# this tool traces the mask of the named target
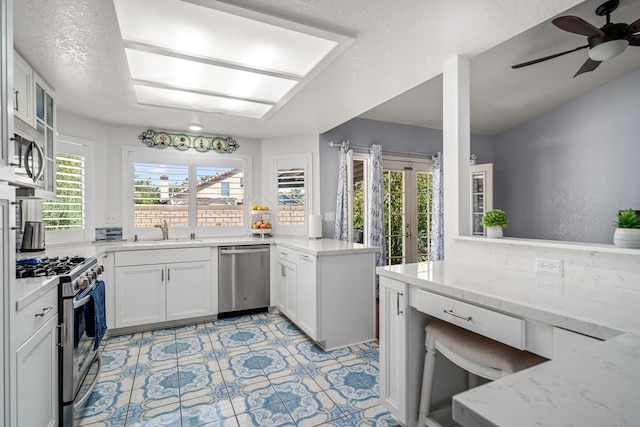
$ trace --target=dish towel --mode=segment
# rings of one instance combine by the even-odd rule
[[[103,280],[97,280],[95,288],[88,293],[92,300],[86,304],[84,310],[84,314],[86,326],[86,335],[94,338],[94,345],[93,350],[97,349],[107,329],[106,321],[105,302],[105,285]]]

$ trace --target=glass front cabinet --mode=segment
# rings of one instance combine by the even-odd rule
[[[482,216],[487,211],[493,209],[492,173],[492,163],[484,164],[474,165],[470,166],[471,174],[471,230],[473,236],[485,236],[485,231],[482,222]]]

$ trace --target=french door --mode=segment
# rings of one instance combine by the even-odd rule
[[[384,202],[386,265],[420,262],[428,260],[431,240],[432,186],[431,161],[416,159],[389,158],[383,160],[383,180]]]

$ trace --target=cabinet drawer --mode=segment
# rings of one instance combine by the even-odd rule
[[[510,346],[521,350],[525,350],[525,320],[500,313],[481,307],[425,291],[419,290],[416,293],[416,300],[414,306],[420,311],[463,328],[503,343]]]
[[[276,246],[276,256],[282,259],[287,260],[295,264],[297,264],[300,256],[300,252],[296,250],[280,246]]]
[[[15,325],[15,344],[20,345],[51,319],[57,316],[58,310],[58,290],[56,285],[53,288],[43,295],[20,310],[16,312]]]
[[[179,262],[202,261],[209,261],[211,256],[210,248],[204,247],[198,248],[170,249],[137,250],[135,251],[126,251],[116,252],[115,257],[115,266],[126,266],[170,263]]]

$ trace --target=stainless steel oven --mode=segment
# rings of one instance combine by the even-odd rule
[[[13,142],[14,146],[14,157],[12,164],[14,167],[14,182],[20,186],[35,188],[44,188],[45,164],[46,162],[44,148],[44,136],[35,129],[31,127],[16,117],[15,122]]]
[[[94,257],[87,260],[69,274],[60,277],[60,311],[61,333],[60,367],[61,389],[61,427],[71,427],[77,425],[86,404],[98,380],[102,362],[99,353],[99,347],[94,349],[95,338],[88,333],[84,313],[85,305],[89,303],[91,299],[90,293],[97,284],[99,277],[103,270]]]

